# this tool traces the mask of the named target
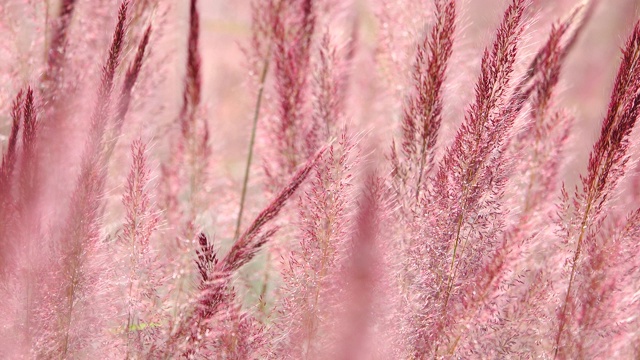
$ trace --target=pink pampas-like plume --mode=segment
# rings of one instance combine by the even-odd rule
[[[152,309],[158,296],[158,289],[161,285],[153,272],[156,260],[150,245],[151,236],[157,229],[160,217],[152,201],[152,194],[149,185],[150,172],[148,168],[146,154],[146,144],[138,139],[133,142],[131,146],[132,163],[122,199],[123,204],[126,210],[126,219],[118,238],[127,258],[128,271],[125,291],[123,295],[126,302],[126,323],[123,333],[126,338],[126,358],[132,357],[137,358],[143,355],[150,342],[154,340],[152,330],[152,325],[158,322],[155,318]]]
[[[422,181],[428,177],[433,163],[435,149],[438,133],[442,119],[442,88],[445,80],[447,67],[452,51],[456,17],[456,1],[435,1],[435,24],[418,48],[415,61],[413,77],[413,92],[408,100],[403,111],[401,149],[399,153],[396,149],[395,142],[392,148],[391,160],[393,165],[393,174],[399,186],[403,187],[400,191],[414,194],[416,201],[420,198],[423,185]],[[400,197],[406,199],[404,192]]]
[[[66,357],[86,347],[85,334],[80,334],[75,322],[82,318],[80,309],[92,298],[86,295],[95,290],[99,284],[95,283],[93,265],[97,265],[93,257],[99,253],[100,214],[106,174],[106,165],[104,155],[104,133],[108,122],[111,98],[116,70],[118,66],[126,28],[128,1],[123,1],[120,7],[116,26],[107,58],[102,70],[101,80],[98,89],[98,97],[91,118],[91,124],[83,155],[80,173],[72,196],[70,213],[64,226],[58,235],[60,262],[55,277],[60,283],[52,298],[53,304],[58,310],[54,316],[53,324],[47,324],[46,328],[54,327],[51,333],[45,333],[44,345],[41,350],[48,356]],[[90,318],[97,324],[102,323],[95,313]]]
[[[265,159],[265,170],[274,189],[282,186],[284,180],[288,178],[300,162],[299,154],[304,154],[301,144],[304,140],[300,131],[308,117],[305,108],[308,101],[307,86],[308,82],[312,40],[315,30],[316,18],[314,0],[295,1],[285,0],[280,3],[277,15],[273,17],[272,29],[273,43],[273,60],[275,68],[275,82],[278,105],[275,121],[270,125],[269,136],[275,148],[274,156]]]
[[[602,222],[606,217],[606,209],[619,181],[625,174],[628,160],[629,136],[634,127],[640,112],[640,28],[637,22],[632,34],[627,41],[612,93],[607,114],[602,124],[600,136],[594,145],[590,155],[586,177],[581,177],[582,189],[573,195],[573,206],[570,206],[566,191],[564,201],[568,208],[568,213],[563,214],[569,219],[569,223],[563,226],[565,232],[563,241],[575,244],[575,248],[567,262],[569,274],[567,288],[558,316],[558,327],[555,338],[555,357],[566,358],[574,354],[571,350],[574,336],[578,336],[583,325],[576,313],[579,301],[587,287],[575,281],[593,269],[599,262],[591,262],[601,251],[592,244],[596,241]]]
[[[502,231],[503,215],[500,205],[501,194],[504,188],[508,170],[504,147],[507,143],[517,112],[510,112],[508,100],[512,72],[522,31],[522,18],[527,3],[523,0],[513,0],[506,10],[492,47],[485,50],[481,67],[481,74],[475,89],[476,96],[461,127],[457,133],[453,144],[446,152],[433,179],[433,190],[422,200],[425,211],[423,227],[428,234],[424,239],[427,243],[414,240],[413,250],[418,274],[412,284],[417,298],[410,301],[420,301],[423,305],[417,305],[413,322],[406,330],[412,355],[429,354],[440,356],[455,352],[455,338],[447,331],[458,321],[456,312],[466,300],[460,286],[482,269],[480,265],[493,247],[493,238]]]
[[[155,346],[152,350],[152,354],[174,354],[178,351],[188,354],[196,349],[195,345],[202,341],[204,334],[210,331],[217,333],[221,329],[216,329],[216,319],[223,319],[233,313],[232,301],[235,296],[233,292],[228,289],[231,276],[241,267],[251,260],[261,248],[276,232],[278,228],[262,229],[276,217],[290,198],[307,177],[327,149],[323,147],[312,157],[295,173],[290,181],[257,217],[235,242],[229,251],[222,259],[218,260],[206,236],[202,234],[198,236],[200,247],[197,254],[198,258],[196,262],[202,281],[190,305],[194,309],[186,312],[187,316],[180,321],[163,346]],[[253,330],[246,329],[248,334],[254,334]],[[225,308],[232,313],[224,312]],[[208,330],[210,326],[214,327]]]
[[[339,277],[340,260],[343,256],[347,244],[351,222],[349,218],[354,197],[351,189],[358,157],[356,145],[344,132],[339,143],[328,147],[325,157],[314,167],[314,177],[308,190],[299,202],[300,239],[289,256],[288,264],[284,265],[281,274],[284,281],[281,298],[275,309],[284,316],[279,318],[273,330],[273,342],[269,350],[271,358],[312,358],[320,356],[334,341],[325,333],[335,331],[327,328],[326,320],[334,316],[338,294],[342,291],[336,282]],[[274,336],[281,332],[284,336]]]

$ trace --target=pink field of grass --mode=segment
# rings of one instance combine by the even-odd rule
[[[0,0],[0,359],[344,359],[640,359],[640,135],[636,127],[640,111],[640,4],[635,0],[264,0],[228,1],[182,0]]]

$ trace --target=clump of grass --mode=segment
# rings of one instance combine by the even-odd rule
[[[241,128],[249,147],[241,181],[224,176],[223,117],[210,108],[205,2],[191,0],[183,5],[161,0],[103,4],[90,11],[106,31],[102,34],[82,21],[88,10],[82,2],[64,0],[53,6],[10,0],[0,10],[0,26],[15,27],[17,10],[28,9],[46,31],[35,33],[33,57],[25,85],[11,68],[16,83],[1,92],[2,159],[0,165],[0,306],[0,356],[4,358],[315,359],[537,358],[580,359],[638,356],[638,310],[640,210],[632,204],[637,199],[634,130],[640,111],[640,25],[636,24],[626,42],[604,120],[576,190],[570,193],[565,174],[578,116],[563,106],[561,86],[588,21],[597,21],[596,1],[582,1],[556,19],[532,22],[537,5],[527,0],[507,0],[491,42],[479,58],[479,74],[468,106],[457,125],[452,97],[463,93],[457,79],[464,24],[462,2],[450,0],[382,2],[376,16],[361,22],[363,11],[339,1],[295,0],[256,0],[252,2],[250,36],[245,52],[250,73],[249,91],[232,93],[254,103],[250,125]],[[390,34],[394,14],[427,7],[423,33]],[[173,65],[181,70],[174,104],[168,104],[157,86]],[[391,81],[399,87],[383,89],[390,65],[411,70]],[[183,51],[166,50],[169,33],[183,34]],[[370,21],[379,21],[381,37],[371,36]],[[173,19],[184,9],[186,31]],[[412,64],[397,64],[410,57]],[[399,93],[405,101],[395,105]]]

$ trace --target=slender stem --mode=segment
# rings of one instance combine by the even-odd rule
[[[135,250],[135,246],[136,238],[133,234],[129,242],[130,247],[129,251],[130,251],[131,262],[129,265],[129,277],[128,302],[127,306],[128,310],[127,322],[125,330],[125,335],[127,338],[127,346],[126,350],[125,359],[130,359],[131,341],[131,337],[130,333],[132,324],[133,311],[132,302],[133,291],[134,273],[137,261]],[[132,229],[138,229],[137,223],[137,219],[135,216],[133,219],[134,223]]]
[[[266,296],[268,287],[270,270],[269,265],[271,261],[271,252],[267,252],[263,277],[262,285],[259,297],[260,304],[259,305],[259,310],[266,318],[267,316],[266,309],[267,305],[266,300]]]
[[[574,253],[569,282],[562,309],[559,327],[555,340],[554,360],[556,359],[559,351],[561,338],[566,323],[565,319],[566,313],[575,276],[576,269],[576,265],[580,257],[582,244],[586,230],[587,221],[591,208],[592,201],[589,199],[581,224],[581,231],[577,242],[576,249]]]
[[[239,210],[237,218],[236,227],[234,233],[234,240],[239,239],[246,195],[250,173],[250,169],[253,157],[253,153],[257,128],[257,124],[259,117],[264,91],[265,83],[269,68],[270,63],[270,59],[273,42],[270,41],[266,52],[262,72],[259,81],[259,87],[254,112],[253,121],[246,166],[244,176]],[[279,0],[275,8],[275,12],[276,16],[279,16],[284,0]]]
[[[450,266],[449,272],[449,276],[447,288],[445,295],[445,298],[443,310],[445,314],[452,289],[454,280],[455,273],[457,268],[455,261],[459,244],[461,240],[460,236],[465,214],[463,210],[458,217],[457,223],[456,236],[453,250],[452,259]]]
[[[234,235],[234,239],[237,240],[240,234],[241,225],[249,178],[251,165],[253,157],[253,153],[255,142],[258,121],[264,92],[265,82],[270,62],[269,61],[269,56],[268,53],[264,64],[260,78],[259,87],[253,119],[253,121],[246,166],[245,169],[240,204]]]
[[[63,340],[61,352],[60,359],[65,359],[67,356],[69,340],[70,335],[71,319],[73,312],[73,306],[75,294],[76,276],[76,267],[74,266],[72,271],[72,275],[70,287],[67,291],[68,300],[66,312],[66,319],[63,320],[64,324],[64,329]]]

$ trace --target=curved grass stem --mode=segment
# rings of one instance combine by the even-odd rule
[[[247,159],[244,175],[239,209],[234,234],[234,240],[237,240],[240,234],[241,225],[248,184],[250,173],[251,164],[253,159],[253,154],[257,130],[257,126],[264,92],[265,82],[270,62],[267,54],[267,58],[265,61],[260,78],[259,87],[254,113],[251,134]]]

